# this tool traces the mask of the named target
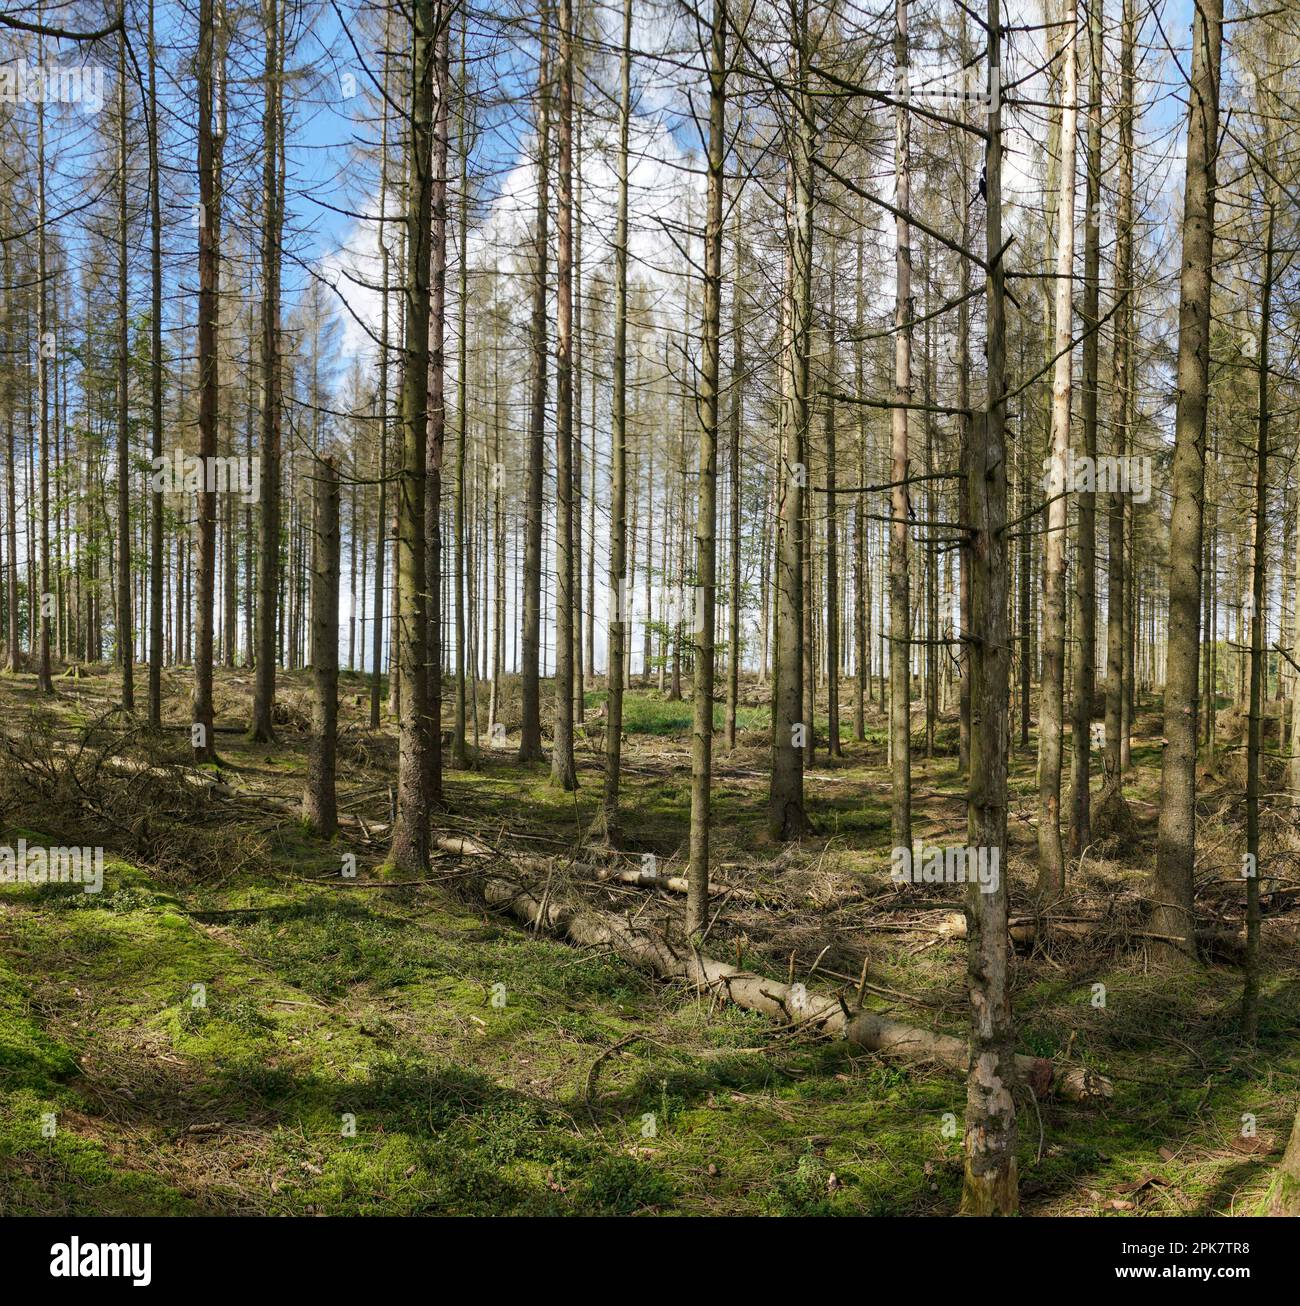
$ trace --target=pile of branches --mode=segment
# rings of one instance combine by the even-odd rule
[[[225,789],[218,777],[194,769],[173,736],[171,742],[124,718],[116,707],[71,732],[53,715],[34,709],[16,729],[0,729],[0,820],[8,827],[35,830],[61,845],[102,847],[137,865],[147,866],[162,878],[215,882],[265,862],[268,851],[261,836],[221,818],[213,799]]]

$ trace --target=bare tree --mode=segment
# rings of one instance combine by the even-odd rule
[[[792,8],[790,40],[794,122],[788,126],[786,265],[782,362],[781,453],[777,469],[776,576],[776,639],[772,713],[772,775],[769,793],[769,828],[774,839],[798,838],[807,828],[803,779],[805,751],[815,723],[804,718],[802,621],[804,602],[803,534],[809,411],[809,350],[813,240],[813,117],[807,4],[802,2]]]
[[[742,484],[740,468],[744,408],[745,358],[745,330],[743,295],[743,235],[741,225],[743,207],[738,192],[734,204],[731,329],[732,353],[729,389],[729,439],[728,462],[730,501],[730,561],[728,617],[728,672],[723,745],[729,750],[735,750],[742,650],[741,645],[741,504]]]
[[[540,679],[543,500],[545,424],[548,386],[547,303],[550,147],[549,81],[551,76],[549,42],[550,4],[542,0],[539,15],[540,39],[537,108],[536,206],[531,321],[532,374],[526,462],[526,521],[524,547],[521,682],[522,715],[519,762],[535,763],[543,759],[540,708]]]
[[[159,113],[156,66],[157,62],[153,0],[149,0],[147,42],[148,92],[147,122],[148,134],[150,227],[150,405],[151,455],[155,460],[163,456],[163,393],[162,302],[163,294]],[[151,493],[150,536],[150,627],[148,689],[150,726],[156,729],[162,725],[162,670],[164,659],[164,499],[161,487]]]
[[[1246,834],[1246,939],[1241,1024],[1244,1041],[1255,1043],[1259,1028],[1260,862],[1261,769],[1264,737],[1264,701],[1268,684],[1265,642],[1269,447],[1271,414],[1271,324],[1277,251],[1276,228],[1280,198],[1273,147],[1274,126],[1278,113],[1265,83],[1262,157],[1264,222],[1256,376],[1257,393],[1255,475],[1252,531],[1252,576],[1250,622],[1250,678],[1247,738]]]
[[[273,712],[275,696],[280,559],[281,406],[280,315],[280,268],[283,219],[283,179],[279,173],[283,123],[282,84],[283,57],[279,0],[263,0],[264,49],[261,265],[262,289],[260,333],[259,454],[261,461],[262,490],[258,548],[257,633],[251,738],[262,743],[275,739]]]
[[[54,339],[49,320],[48,291],[45,106],[43,97],[38,97],[37,106],[38,151],[37,156],[38,231],[37,235],[38,317],[36,358],[40,437],[40,593],[37,607],[33,608],[29,583],[29,611],[39,611],[40,626],[38,664],[38,691],[45,695],[53,695],[50,635],[51,570],[50,565],[50,493],[49,364],[54,355]],[[38,57],[44,62],[44,35],[38,41]],[[210,6],[211,0],[202,0]]]
[[[1222,0],[1202,0],[1195,10],[1188,118],[1183,214],[1183,255],[1181,271],[1172,513],[1170,519],[1168,629],[1164,705],[1164,749],[1151,929],[1159,937],[1155,949],[1165,962],[1195,959],[1193,895],[1201,560],[1214,239],[1214,218],[1223,14]]]
[[[627,381],[629,142],[631,111],[631,43],[634,0],[623,0],[621,48],[620,52],[616,222],[614,238],[615,274],[611,447],[611,528],[609,554],[607,714],[605,771],[600,822],[605,839],[615,846],[619,840],[619,799],[624,687],[630,650],[627,614],[632,578],[627,575],[627,446],[628,442]]]
[[[117,521],[118,542],[115,650],[122,676],[121,703],[124,712],[134,713],[134,629],[132,607],[132,537],[130,513],[129,389],[128,213],[127,194],[128,172],[126,33],[124,26],[119,33],[118,82],[118,276]]]
[[[372,675],[369,720],[371,730],[379,729],[382,670],[386,539],[389,413],[390,290],[391,260],[388,241],[389,141],[389,105],[391,30],[392,11],[385,9],[384,54],[381,90],[381,145],[379,175],[380,211],[377,239],[381,270],[381,321],[378,365],[379,369],[378,400],[379,433],[378,468],[379,477],[374,568],[372,651]]]
[[[428,383],[424,499],[425,595],[423,600],[427,647],[425,742],[425,789],[428,802],[442,799],[442,665],[443,661],[442,514],[442,473],[447,425],[446,384],[446,336],[450,57],[450,26],[455,0],[437,0],[434,12],[434,105],[430,202],[432,231],[428,333]]]
[[[557,177],[558,181],[556,263],[557,293],[556,330],[556,515],[555,524],[556,600],[555,645],[556,654],[551,783],[567,791],[577,787],[573,747],[574,619],[573,585],[574,581],[573,426],[574,409],[573,338],[573,100],[574,72],[572,0],[560,0],[557,137]]]
[[[198,62],[199,288],[198,301],[199,431],[198,454],[205,478],[197,497],[197,568],[192,749],[197,763],[215,759],[213,680],[215,582],[217,557],[216,481],[210,475],[218,449],[219,399],[218,321],[220,285],[221,160],[225,118],[223,61],[224,57],[224,11],[214,17],[212,0],[200,0]]]
[[[1120,301],[1115,330],[1114,361],[1113,446],[1116,459],[1127,456],[1128,420],[1131,404],[1133,233],[1133,174],[1134,66],[1136,35],[1134,0],[1123,0],[1121,31],[1119,129],[1119,188],[1116,221],[1115,294]],[[1124,693],[1125,599],[1125,503],[1117,480],[1108,498],[1107,631],[1107,674],[1104,766],[1106,786],[1118,798],[1122,793],[1121,741]]]
[[[909,409],[912,398],[911,352],[914,311],[911,282],[912,260],[908,211],[911,205],[910,154],[908,0],[896,0],[894,46],[896,77],[895,135],[894,139],[895,217],[894,405],[891,410],[889,577],[890,611],[890,708],[891,836],[895,847],[911,848],[911,641],[910,578]]]
[[[701,329],[702,355],[699,377],[698,501],[696,523],[696,597],[694,606],[695,656],[690,840],[686,929],[691,936],[702,933],[707,923],[709,871],[710,806],[715,668],[716,548],[716,498],[720,360],[726,72],[725,0],[713,0],[708,42],[709,108],[707,142],[707,190],[704,235],[704,288]]]
[[[1068,26],[1064,37],[1061,85],[1060,180],[1057,220],[1052,402],[1049,456],[1051,463],[1043,577],[1042,670],[1039,719],[1038,812],[1039,893],[1047,897],[1057,897],[1064,889],[1065,873],[1060,824],[1066,608],[1066,539],[1071,449],[1072,329],[1075,166],[1075,139],[1077,108],[1076,0],[1068,0]]]
[[[970,533],[972,630],[970,647],[972,710],[971,759],[968,798],[968,843],[1005,863],[1007,824],[1007,769],[1009,749],[1009,680],[1008,569],[1005,533],[1007,497],[1005,295],[1002,224],[1001,0],[989,0],[987,17],[990,108],[986,120],[986,336],[987,392],[984,409],[973,420],[966,497]],[[961,1211],[972,1215],[1013,1214],[1018,1205],[1016,1142],[1014,1028],[1009,991],[1006,875],[1000,872],[990,894],[973,882],[967,889],[968,941],[968,985],[971,1007],[971,1040],[964,1142],[965,1170]]]
[[[1084,485],[1078,492],[1077,570],[1073,588],[1076,653],[1073,665],[1070,855],[1079,857],[1090,842],[1090,752],[1096,652],[1096,559],[1095,493]],[[1089,61],[1089,81],[1086,140],[1086,200],[1085,229],[1081,419],[1084,456],[1094,467],[1098,448],[1099,324],[1101,181],[1102,0],[1086,0]]]
[[[337,748],[339,637],[338,623],[340,568],[340,485],[337,459],[328,455],[315,461],[313,507],[313,569],[311,603],[311,656],[314,686],[312,729],[303,802],[303,819],[320,837],[331,838],[338,827],[335,783]]]
[[[429,841],[428,734],[428,640],[425,535],[426,455],[429,414],[430,331],[434,108],[437,21],[434,0],[416,0],[411,11],[411,103],[406,212],[406,263],[404,345],[401,405],[401,465],[397,483],[398,505],[397,650],[402,688],[399,721],[397,804],[390,858],[395,869],[412,873],[427,868]]]

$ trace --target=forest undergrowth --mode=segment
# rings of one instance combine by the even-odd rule
[[[173,673],[163,735],[148,736],[114,712],[114,676],[91,669],[39,704],[27,676],[0,680],[5,722],[0,808],[6,838],[105,847],[103,892],[72,884],[0,885],[0,1212],[8,1214],[243,1213],[620,1213],[949,1214],[961,1194],[962,1076],[934,1064],[901,1063],[641,973],[610,950],[574,948],[489,911],[475,895],[484,862],[453,850],[460,839],[491,849],[491,870],[523,876],[549,894],[669,932],[681,926],[684,895],[611,878],[651,864],[668,883],[681,869],[689,821],[689,708],[648,687],[630,691],[624,752],[625,834],[618,854],[589,840],[600,792],[599,692],[588,694],[577,793],[563,793],[486,738],[474,769],[447,772],[432,872],[417,884],[382,878],[395,736],[363,728],[367,682],[343,674],[339,837],[314,840],[295,817],[306,764],[308,679],[284,676],[278,743],[254,746],[235,725],[218,734],[218,764],[189,764],[182,673]],[[1105,1075],[1114,1095],[1082,1105],[1020,1091],[1022,1208],[1026,1214],[1252,1214],[1264,1209],[1300,1078],[1300,900],[1282,879],[1264,885],[1262,1024],[1256,1049],[1238,1043],[1241,813],[1230,738],[1201,777],[1197,905],[1207,944],[1202,966],[1183,975],[1153,974],[1142,894],[1152,860],[1159,772],[1158,716],[1139,712],[1123,823],[1071,864],[1067,897],[1043,919],[1034,900],[1034,751],[1014,751],[1009,856],[1018,1050]],[[869,710],[864,739],[828,761],[824,723],[806,787],[815,833],[791,847],[770,843],[763,822],[768,716],[742,707],[737,748],[716,760],[712,915],[703,949],[733,964],[935,1032],[963,1035],[967,998],[960,897],[950,884],[899,884],[891,878],[884,718]],[[956,717],[940,721],[933,758],[918,731],[913,750],[915,834],[929,846],[964,842],[964,782],[956,772]],[[250,676],[218,673],[217,726],[248,719]],[[1295,837],[1283,822],[1264,832],[1273,865],[1288,863]]]

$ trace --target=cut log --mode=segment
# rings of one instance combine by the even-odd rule
[[[842,1037],[857,1046],[892,1058],[935,1063],[964,1075],[969,1067],[967,1040],[907,1025],[875,1012],[852,1012],[840,998],[808,992],[801,984],[788,985],[762,975],[740,969],[687,948],[677,948],[658,930],[550,897],[543,901],[523,886],[495,877],[483,881],[482,892],[485,902],[535,928],[541,928],[581,946],[609,948],[633,964],[666,979],[686,979],[720,997],[793,1025],[801,1025]],[[1018,1055],[1015,1063],[1023,1081],[1039,1096],[1052,1092],[1065,1099],[1078,1102],[1109,1098],[1114,1090],[1108,1079],[1082,1067],[1058,1067],[1046,1058]]]
[[[442,836],[433,838],[432,843],[441,851],[467,856],[484,857],[490,856],[492,852],[490,848],[471,837],[465,836]]]
[[[685,877],[665,874],[658,871],[638,867],[622,869],[615,867],[593,867],[596,880],[657,889],[683,894],[688,893],[688,881]],[[732,896],[748,901],[758,901],[758,895],[750,890],[711,878],[711,887],[719,896]]]
[[[640,887],[652,887],[683,894],[688,893],[688,882],[685,877],[662,874],[656,870],[637,868],[620,869],[607,867],[596,869],[596,879],[603,881],[610,881]]]

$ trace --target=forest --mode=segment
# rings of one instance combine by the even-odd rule
[[[1293,0],[189,0],[11,0],[0,29],[0,1216],[93,1216],[841,1216],[1248,1217],[1300,1215],[1300,6]],[[49,1272],[78,1274],[76,1243]]]

